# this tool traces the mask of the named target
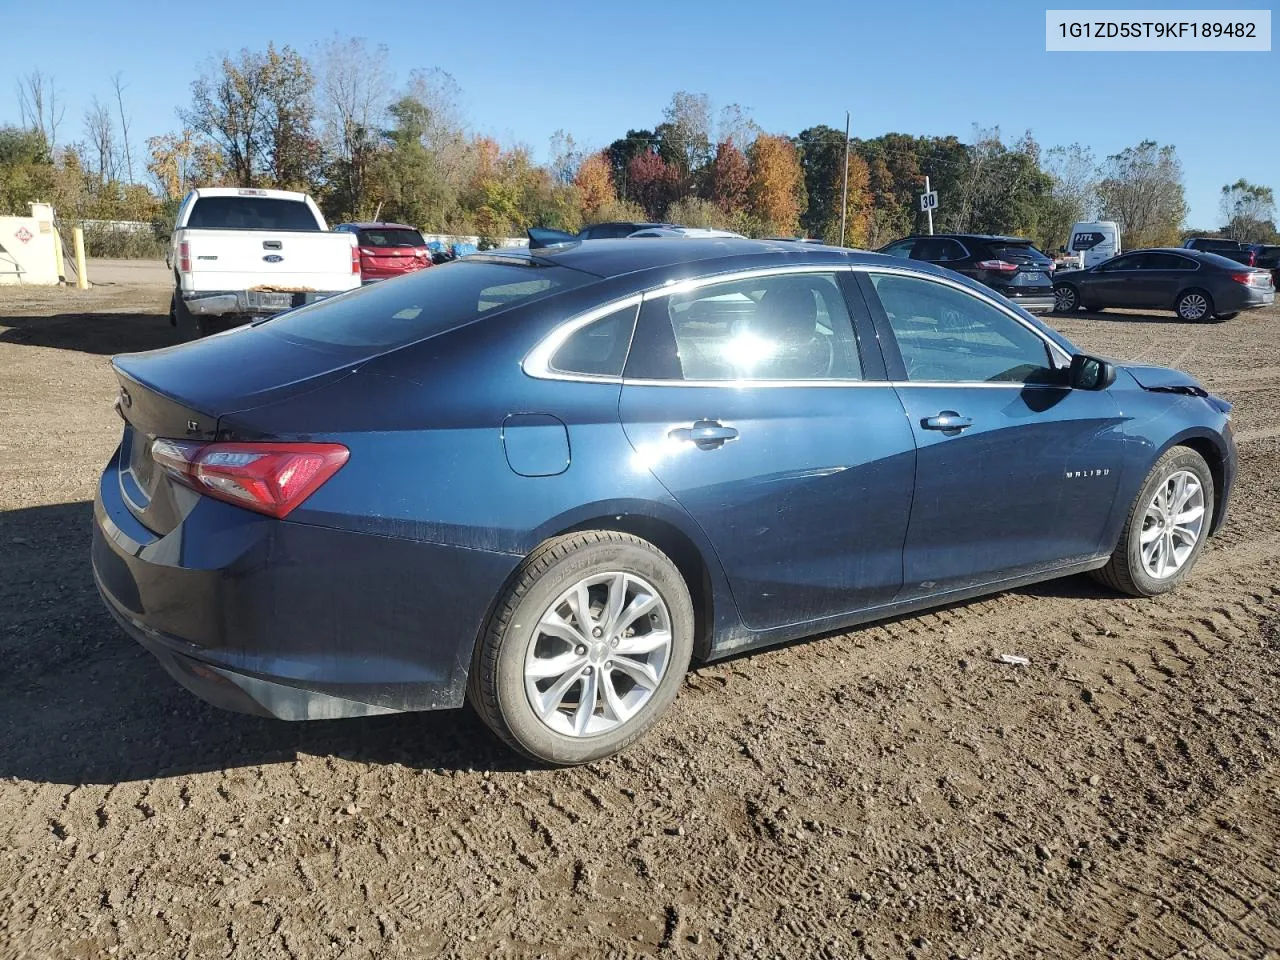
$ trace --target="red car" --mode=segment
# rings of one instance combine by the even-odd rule
[[[336,232],[356,233],[360,260],[362,283],[368,283],[398,276],[432,266],[433,262],[427,244],[418,230],[404,224],[367,222],[341,224],[334,228]]]

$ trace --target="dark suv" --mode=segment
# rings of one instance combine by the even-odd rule
[[[929,262],[960,273],[984,284],[1031,312],[1048,312],[1054,308],[1052,277],[1055,263],[1029,240],[1015,237],[962,234],[938,234],[929,236],[913,236],[896,241],[879,249],[879,253]]]

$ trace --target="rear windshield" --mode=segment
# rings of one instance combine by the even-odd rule
[[[263,329],[290,339],[339,347],[384,350],[402,346],[464,325],[489,312],[542,299],[596,280],[592,274],[515,258],[479,258],[459,260],[391,282],[370,285],[341,296],[282,314],[264,323]]]
[[[1049,261],[1049,257],[1029,243],[994,242],[990,244],[991,250],[995,256],[1008,262]]]
[[[425,242],[419,232],[411,229],[381,228],[363,229],[358,232],[358,241],[361,246],[374,247],[416,247],[425,246]]]
[[[320,225],[312,212],[304,202],[284,199],[247,196],[215,196],[198,198],[188,218],[187,227],[197,229],[247,229],[289,231],[320,231]]]

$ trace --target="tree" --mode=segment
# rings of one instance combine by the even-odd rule
[[[837,200],[828,214],[828,220],[815,232],[827,242],[842,246],[860,248],[866,248],[871,227],[872,204],[869,186],[869,172],[868,165],[859,154],[851,152],[848,159],[846,206],[842,208],[839,201],[845,190],[846,180],[838,165],[832,172],[832,180],[829,191]],[[842,212],[845,225],[843,237],[841,233]]]
[[[1102,217],[1118,222],[1124,235],[1125,246],[1131,248],[1177,244],[1180,226],[1187,212],[1181,165],[1173,145],[1162,146],[1150,139],[1107,158],[1099,190]]]
[[[739,104],[733,103],[721,109],[717,125],[717,142],[731,141],[736,144],[750,144],[761,131],[759,125],[749,116],[749,112]]]
[[[709,171],[709,192],[712,200],[725,214],[734,215],[745,211],[748,205],[751,174],[746,156],[736,145],[731,138],[719,143]]]
[[[239,186],[252,187],[263,183],[285,187],[306,187],[314,175],[320,158],[319,144],[313,132],[315,80],[307,60],[287,45],[278,51],[270,43],[264,53],[242,49],[235,60],[225,55],[217,66],[211,65],[192,85],[192,103],[190,109],[178,111],[186,126],[210,140],[225,158],[231,178]]]
[[[131,184],[134,182],[134,170],[130,137],[130,120],[125,111],[123,96],[122,72],[117,71],[112,77],[112,83],[120,122],[121,140],[124,164],[124,172],[127,182]]]
[[[59,103],[59,95],[53,75],[47,75],[37,69],[18,80],[17,93],[20,119],[24,126],[39,132],[46,142],[51,153],[57,153],[57,133],[65,113],[65,107]]]
[[[747,155],[751,174],[749,192],[750,209],[764,231],[781,235],[793,235],[799,231],[799,218],[804,209],[804,178],[797,150],[787,137],[761,133],[752,144]]]
[[[682,178],[686,178],[708,161],[711,151],[711,114],[710,101],[706,94],[695,94],[685,91],[677,91],[672,96],[670,103],[663,111],[664,121],[655,131],[659,150],[664,160],[678,169]]]
[[[364,38],[342,38],[335,36],[319,46],[316,56],[320,99],[319,113],[324,129],[324,143],[332,159],[328,175],[332,191],[328,205],[337,216],[359,219],[374,214],[368,193],[369,168],[379,144],[382,122],[387,110],[391,77],[385,66],[389,59],[388,47],[380,44],[373,48]]]
[[[1245,241],[1266,242],[1276,234],[1276,208],[1273,188],[1252,183],[1242,178],[1232,184],[1224,185],[1221,192],[1220,209],[1224,223],[1223,232],[1233,239]]]
[[[724,229],[736,230],[737,224],[734,219],[716,204],[699,197],[687,197],[675,201],[668,207],[667,216],[671,222],[688,227]]]
[[[1077,143],[1067,146],[1057,146],[1045,152],[1044,170],[1052,181],[1039,237],[1045,250],[1053,250],[1067,242],[1071,228],[1077,222],[1093,220],[1096,216],[1098,201],[1097,192],[1098,186],[1097,163],[1092,151],[1088,148]]]
[[[845,133],[825,125],[819,125],[802,130],[795,140],[800,156],[808,202],[802,225],[807,235],[824,237],[833,219],[838,222],[843,179],[840,172],[845,152]],[[838,224],[832,236],[839,234]]]
[[[680,170],[668,162],[654,150],[648,150],[633,157],[627,167],[628,198],[636,201],[644,209],[646,216],[653,220],[660,220],[665,214],[667,207],[676,197],[680,183]]]
[[[551,162],[550,167],[551,174],[559,183],[567,185],[574,182],[579,167],[584,160],[584,154],[578,148],[573,135],[562,129],[557,129],[550,139]]]
[[[94,96],[84,116],[87,158],[93,164],[90,168],[100,185],[117,178],[116,146],[114,139],[114,123],[110,109]]]
[[[216,185],[221,182],[224,171],[223,158],[211,142],[197,136],[189,127],[181,132],[152,137],[146,141],[149,153],[147,169],[161,198],[167,201],[179,200],[195,187]]]
[[[646,129],[628,129],[626,136],[612,142],[606,150],[613,174],[613,179],[620,196],[633,198],[627,178],[628,166],[636,156],[653,150],[656,139],[654,132]]]
[[[606,153],[602,151],[588,156],[579,165],[574,179],[584,217],[589,220],[595,219],[599,210],[617,202],[617,196],[612,177],[610,164]]]

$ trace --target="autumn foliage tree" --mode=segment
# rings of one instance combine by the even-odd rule
[[[639,203],[649,218],[659,220],[663,217],[669,204],[675,199],[680,181],[680,169],[667,162],[655,151],[650,150],[635,155],[627,165],[627,184],[629,198]]]
[[[719,143],[710,169],[709,182],[710,199],[726,214],[735,215],[745,210],[747,206],[751,181],[751,173],[746,156],[730,138]]]
[[[588,218],[593,217],[597,211],[613,204],[618,199],[612,177],[612,170],[607,154],[599,152],[586,157],[579,166],[573,182],[577,188],[583,213]]]
[[[761,133],[754,142],[747,153],[750,173],[748,193],[751,212],[759,221],[765,232],[789,236],[797,233],[805,199],[803,174],[797,150],[787,137]]]

